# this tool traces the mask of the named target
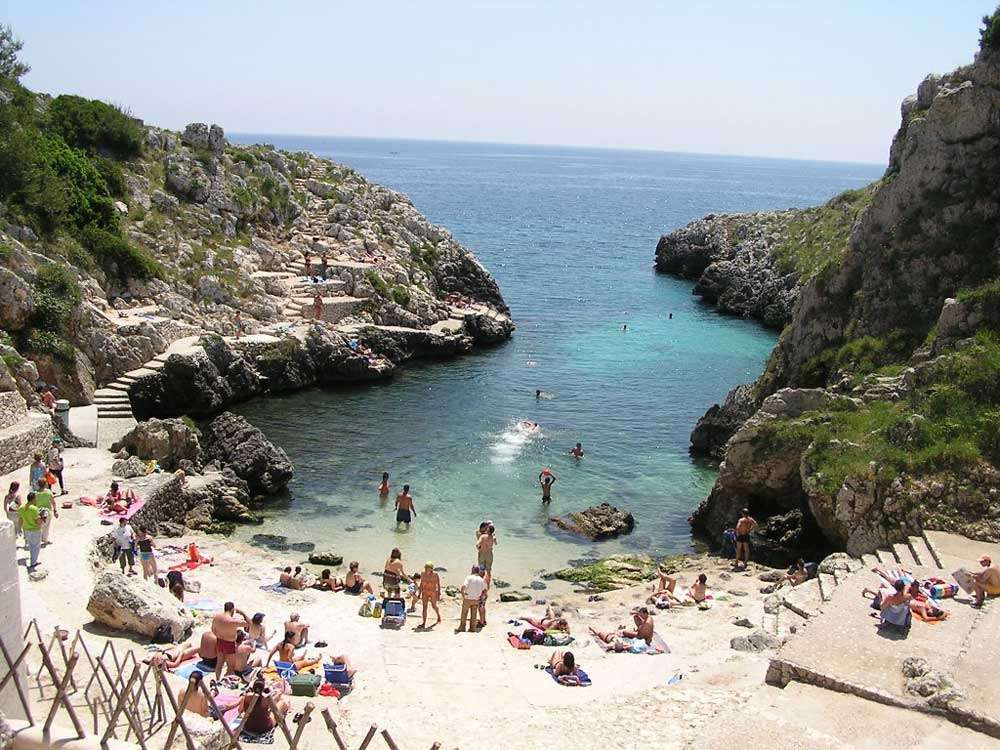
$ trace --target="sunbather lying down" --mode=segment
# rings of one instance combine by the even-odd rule
[[[908,605],[911,612],[926,621],[945,620],[948,616],[948,612],[940,608],[921,591],[919,584],[915,581],[911,581],[909,585],[905,590],[908,597]],[[878,589],[870,589],[866,587],[862,590],[862,596],[872,599],[872,608],[877,611],[881,611],[884,600],[896,593],[895,587],[890,588],[881,583]]]
[[[544,631],[551,630],[555,630],[564,632],[568,634],[570,631],[568,622],[565,618],[552,615],[547,613],[545,617],[538,619],[525,616],[518,618],[534,627]]]
[[[197,657],[200,647],[189,642],[179,644],[173,644],[160,649],[152,654],[147,658],[142,661],[146,664],[167,669],[174,669],[190,659]]]
[[[635,629],[627,629],[621,626],[617,632],[601,632],[592,627],[588,629],[600,643],[610,646],[610,650],[617,652],[629,651],[638,646],[640,640],[646,646],[652,645],[654,630],[653,619],[646,607],[636,607],[632,612]]]

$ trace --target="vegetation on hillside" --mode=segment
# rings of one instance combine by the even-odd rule
[[[996,50],[1000,49],[1000,7],[999,5],[992,15],[984,16],[982,20],[983,26],[980,30],[980,49],[984,50],[989,49]]]

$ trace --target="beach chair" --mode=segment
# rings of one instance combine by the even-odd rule
[[[381,627],[385,628],[398,629],[404,626],[406,619],[406,609],[405,600],[401,598],[385,598],[382,603],[383,614],[381,621]]]
[[[276,659],[274,666],[280,678],[287,680],[298,673],[297,667],[291,662],[277,661]]]
[[[338,689],[343,694],[350,690],[353,686],[353,679],[348,675],[347,666],[343,664],[329,663],[323,665],[324,675],[325,681]]]

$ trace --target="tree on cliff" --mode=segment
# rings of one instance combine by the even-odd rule
[[[14,36],[12,29],[9,25],[0,24],[0,78],[16,80],[30,71],[30,66],[17,58],[23,47],[22,41]]]

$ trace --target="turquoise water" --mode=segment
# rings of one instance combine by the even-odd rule
[[[669,553],[691,548],[686,518],[714,482],[715,470],[688,457],[688,435],[697,418],[732,386],[758,375],[776,337],[753,322],[718,315],[692,297],[690,283],[654,274],[651,265],[658,235],[711,211],[746,211],[813,204],[880,176],[878,166],[562,148],[244,135],[244,142],[264,140],[292,150],[307,150],[351,165],[370,179],[405,192],[430,219],[449,228],[496,275],[519,328],[509,343],[455,360],[408,366],[387,384],[300,393],[246,404],[238,410],[287,451],[297,469],[288,500],[275,507],[264,531],[336,549],[374,571],[394,545],[411,564],[430,558],[454,571],[474,561],[473,532],[480,521],[490,517],[498,528],[497,575],[518,584],[571,558],[629,550]],[[594,545],[549,532],[546,517],[604,501],[630,509],[637,520],[633,535]],[[396,531],[391,505],[382,506],[375,490],[381,471],[389,471],[394,487],[411,484],[419,517],[409,531]],[[542,508],[536,475],[547,466],[557,474],[551,507]],[[528,437],[515,427],[522,418],[540,423],[539,434]],[[575,462],[567,453],[576,441],[583,442],[586,458]],[[552,396],[536,401],[536,388]]]

